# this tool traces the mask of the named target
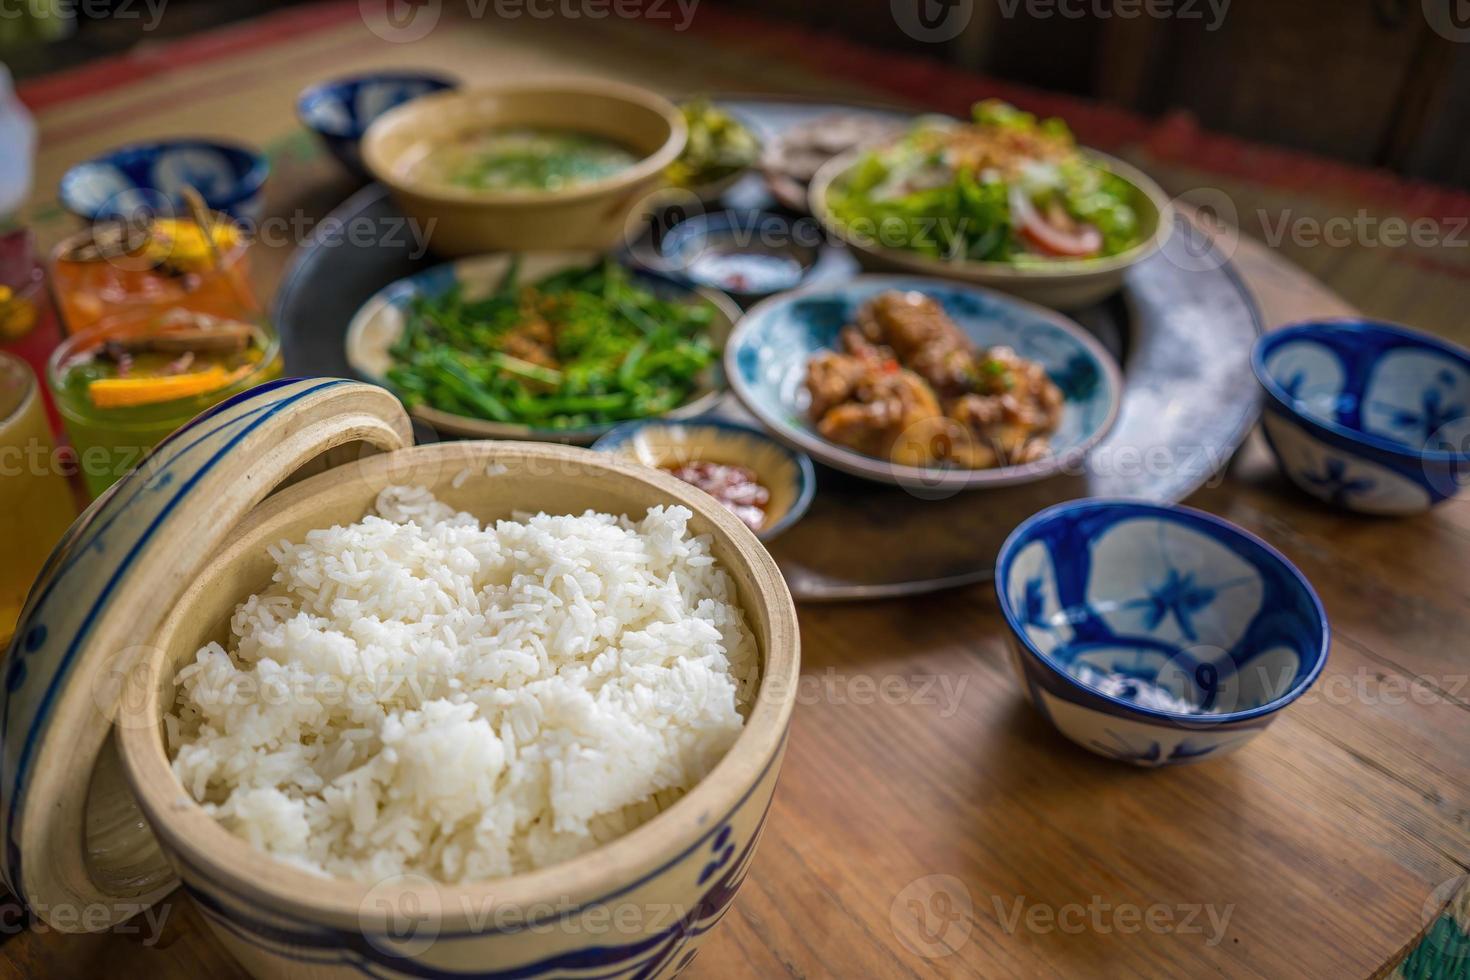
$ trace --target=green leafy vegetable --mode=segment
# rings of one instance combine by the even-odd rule
[[[1135,245],[1141,238],[1133,185],[1088,160],[1077,148],[1071,133],[1060,119],[1041,120],[1001,101],[988,100],[973,107],[974,125],[922,121],[898,142],[868,151],[846,175],[828,189],[827,203],[834,218],[853,236],[879,247],[911,250],[940,259],[1009,262],[1019,264],[1044,263],[1060,257],[1081,258],[1112,256]],[[1026,214],[1016,213],[1018,193],[1033,213],[1028,226]],[[1056,226],[1056,238],[1037,223],[1043,220]],[[1081,243],[1065,251],[1057,251],[1057,243]]]
[[[406,312],[405,327],[393,349],[388,379],[406,403],[427,405],[454,414],[560,430],[661,414],[687,401],[716,355],[707,335],[714,313],[712,307],[668,301],[633,279],[621,265],[606,261],[556,272],[531,285],[519,285],[519,267],[514,263],[493,292],[483,299],[467,299],[458,287],[438,296],[415,298]]]
[[[686,188],[718,180],[744,169],[754,163],[759,154],[760,144],[752,132],[731,114],[715,106],[704,98],[696,98],[680,106],[688,132],[685,149],[677,160],[666,169],[667,178],[674,186]]]

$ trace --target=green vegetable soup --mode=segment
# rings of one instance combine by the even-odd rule
[[[618,142],[597,135],[561,130],[519,128],[495,130],[474,134],[452,144],[435,147],[425,153],[414,170],[416,179],[441,185],[479,191],[556,191],[606,179],[634,165],[640,156]]]

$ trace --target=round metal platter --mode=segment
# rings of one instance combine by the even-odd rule
[[[1082,496],[1125,497],[1158,502],[1181,501],[1222,470],[1258,418],[1260,396],[1248,362],[1251,346],[1263,328],[1254,302],[1224,255],[1180,216],[1176,232],[1162,251],[1131,269],[1120,294],[1071,315],[1115,354],[1124,371],[1123,403],[1117,425],[1077,471],[1018,486],[942,495],[865,481],[818,466],[816,500],[803,520],[769,545],[798,600],[838,601],[919,594],[990,579],[999,545],[1020,520],[1053,503]],[[377,234],[308,241],[295,254],[277,294],[273,314],[283,342],[288,373],[351,377],[344,353],[344,332],[357,309],[385,284],[438,263],[433,255],[415,255],[414,238],[380,185],[368,185],[337,208],[324,226],[375,228]],[[718,99],[768,138],[784,127],[834,112],[890,111],[807,101],[745,98]],[[735,209],[775,207],[759,175],[752,174],[732,187],[722,203]],[[822,280],[835,280],[857,273],[857,263],[839,248],[828,248],[819,267]],[[751,421],[730,396],[718,413]]]

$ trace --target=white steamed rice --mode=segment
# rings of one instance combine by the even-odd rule
[[[711,558],[708,538],[691,536],[685,507],[655,507],[640,521],[588,512],[580,516],[526,516],[487,527],[439,502],[423,487],[391,487],[359,523],[310,532],[303,543],[282,542],[270,550],[278,568],[268,589],[238,605],[231,621],[231,650],[211,642],[177,673],[177,708],[165,721],[175,772],[187,791],[229,830],[277,858],[325,874],[371,881],[410,872],[447,882],[473,882],[561,862],[627,832],[669,805],[706,775],[736,740],[757,685],[758,654],[728,577]]]

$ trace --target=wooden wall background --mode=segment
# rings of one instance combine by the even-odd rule
[[[810,26],[868,44],[932,57],[997,78],[1107,101],[1150,116],[1181,110],[1193,114],[1207,129],[1470,188],[1470,3],[1465,0],[694,0],[697,4],[747,11]],[[168,0],[169,16],[159,28],[143,35],[138,18],[82,17],[63,41],[0,47],[0,59],[23,78],[309,0]],[[955,3],[968,10],[967,28],[944,43],[927,43],[907,35],[896,22],[894,6],[940,15]],[[1121,16],[1147,5],[1174,11],[1167,17]],[[1441,34],[1430,25],[1431,11],[1449,27]],[[458,9],[470,0],[439,0],[448,9]]]
[[[1208,0],[1158,0],[1195,16],[1125,18],[1113,11],[1140,6],[1144,0],[943,0],[971,5],[968,28],[945,44],[917,41],[897,27],[890,0],[703,0],[823,28],[871,44],[932,56],[994,77],[1108,101],[1150,116],[1187,110],[1209,129],[1470,188],[1470,5],[1458,0],[1230,0],[1216,27]],[[1446,24],[1462,26],[1455,41],[1432,28],[1427,12],[1439,4]],[[942,0],[891,0],[916,6]]]

